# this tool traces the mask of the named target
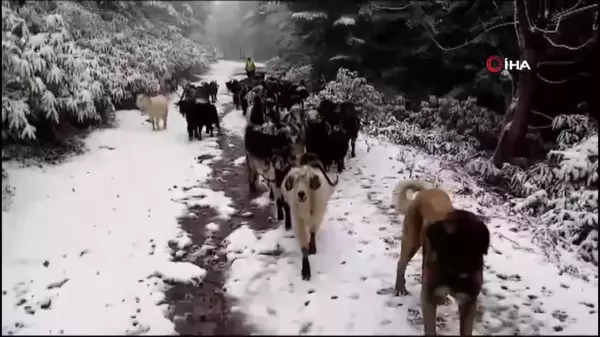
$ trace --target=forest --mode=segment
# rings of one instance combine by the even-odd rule
[[[97,126],[112,126],[118,109],[132,108],[132,98],[139,92],[157,93],[173,79],[193,79],[219,58],[238,60],[248,56],[266,63],[268,71],[293,81],[306,80],[313,94],[307,103],[315,103],[324,98],[353,101],[362,111],[364,133],[385,137],[398,144],[411,145],[445,159],[507,198],[520,197],[523,201],[513,206],[514,212],[540,221],[535,230],[539,244],[577,250],[582,259],[598,264],[598,127],[599,95],[593,91],[600,81],[598,61],[600,54],[598,4],[591,0],[530,1],[512,0],[450,1],[446,0],[350,1],[334,0],[221,2],[216,10],[210,1],[2,1],[2,130],[3,160],[19,155],[7,144],[36,153],[40,147],[64,146],[73,140],[71,136]],[[532,71],[503,71],[493,74],[484,65],[491,55],[528,62]]]

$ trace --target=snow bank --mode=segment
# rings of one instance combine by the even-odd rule
[[[88,152],[59,166],[22,168],[16,163],[10,163],[8,182],[15,187],[15,195],[9,209],[3,212],[2,259],[2,332],[25,334],[174,334],[173,323],[165,317],[167,308],[164,301],[165,282],[199,282],[206,272],[192,263],[171,262],[169,245],[171,240],[181,249],[192,243],[181,231],[176,220],[186,209],[186,204],[179,202],[184,187],[197,185],[210,175],[211,169],[204,163],[198,163],[197,156],[203,153],[218,154],[215,138],[206,138],[201,142],[189,142],[185,130],[185,120],[171,109],[167,131],[154,132],[139,111],[119,111],[118,117],[119,127],[95,132],[87,140]]]

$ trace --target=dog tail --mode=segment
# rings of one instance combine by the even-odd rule
[[[417,180],[402,180],[397,183],[394,189],[392,197],[392,203],[393,205],[399,213],[405,215],[413,199],[409,199],[407,193],[410,190],[414,192],[418,192],[422,190],[429,189],[433,187],[431,183],[423,181]]]

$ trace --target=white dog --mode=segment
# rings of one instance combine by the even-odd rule
[[[163,128],[167,130],[168,104],[168,99],[163,95],[159,95],[151,97],[147,95],[143,94],[139,94],[136,99],[136,105],[142,112],[146,112],[149,116],[152,124],[153,130],[157,130],[161,128],[159,122],[161,118],[163,121]]]

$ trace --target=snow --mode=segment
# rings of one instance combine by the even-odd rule
[[[369,137],[366,141],[371,148],[368,153],[362,139],[357,142],[357,157],[346,161],[348,170],[339,177],[341,182],[329,204],[325,222],[317,237],[317,254],[311,257],[314,278],[307,282],[300,278],[300,251],[293,232],[287,232],[282,228],[257,233],[244,224],[228,237],[227,255],[231,265],[226,284],[227,293],[237,300],[235,310],[244,313],[249,323],[261,334],[422,334],[420,311],[420,252],[410,263],[407,272],[408,297],[396,297],[391,294],[400,247],[401,218],[391,206],[391,192],[397,180],[417,177],[436,183],[450,193],[456,206],[475,212],[485,218],[492,234],[491,248],[486,260],[484,289],[479,299],[482,316],[476,320],[474,334],[598,334],[598,293],[597,268],[563,257],[582,273],[577,278],[545,259],[542,251],[532,242],[531,234],[512,231],[518,224],[498,207],[482,207],[480,202],[490,198],[468,177],[446,169],[442,162],[409,147],[394,145],[382,140]],[[442,334],[458,334],[458,309],[454,304],[438,308],[438,332]],[[240,113],[233,112],[224,119],[224,127],[242,137],[244,120]],[[266,205],[264,195],[251,202]],[[469,195],[460,192],[466,185],[474,192]],[[281,254],[266,254],[275,250]],[[401,152],[404,160],[397,160]]]
[[[271,202],[268,195],[270,194],[267,192],[265,193],[259,197],[252,200],[251,203],[261,207],[265,207],[269,205]]]
[[[184,213],[187,204],[193,204],[194,188],[186,192],[182,188],[204,182],[212,171],[207,162],[198,163],[196,157],[201,154],[220,155],[215,137],[209,137],[200,142],[188,142],[184,118],[171,106],[168,129],[154,132],[138,110],[117,112],[119,127],[95,132],[87,140],[88,152],[57,166],[21,168],[15,162],[7,166],[10,184],[17,189],[9,210],[3,211],[2,260],[2,332],[17,331],[21,334],[120,334],[131,333],[174,334],[173,323],[165,317],[166,306],[163,302],[164,281],[197,282],[204,277],[205,271],[194,264],[170,261],[169,240],[174,239],[180,249],[191,245],[191,240],[182,234],[176,218]],[[209,190],[199,204],[219,204],[221,214],[231,214],[222,195]],[[184,197],[186,202],[176,199]]]
[[[356,23],[355,19],[351,17],[345,16],[343,16],[339,18],[332,24],[335,26],[341,25],[344,26],[354,26]]]
[[[173,262],[169,246],[181,250],[192,246],[191,238],[180,229],[176,219],[181,216],[198,217],[186,207],[212,206],[224,220],[242,209],[220,191],[213,191],[203,184],[213,171],[209,165],[222,156],[215,137],[206,137],[202,142],[188,142],[183,118],[176,112],[169,113],[169,130],[153,132],[143,116],[136,110],[118,112],[119,128],[97,131],[86,140],[90,151],[58,166],[22,168],[12,162],[7,168],[10,184],[17,188],[9,208],[3,212],[2,282],[3,286],[2,309],[3,333],[15,331],[21,334],[174,334],[173,324],[165,316],[164,281],[199,282],[207,272],[191,263]],[[401,219],[390,205],[391,191],[398,179],[419,178],[431,181],[448,191],[457,207],[468,209],[484,217],[493,236],[486,262],[484,289],[480,297],[481,316],[477,318],[473,334],[598,334],[598,291],[597,268],[563,255],[562,267],[548,261],[527,231],[514,231],[520,224],[499,206],[482,207],[486,194],[470,178],[444,168],[448,165],[415,149],[360,135],[355,158],[347,159],[347,171],[340,175],[340,185],[330,201],[324,225],[317,235],[317,254],[310,257],[314,278],[304,282],[300,276],[300,251],[292,230],[277,229],[255,232],[245,221],[235,220],[241,226],[227,237],[226,253],[230,264],[225,287],[237,305],[230,310],[242,313],[256,334],[422,334],[419,299],[421,253],[410,262],[406,275],[409,295],[401,297],[391,295],[400,247]],[[218,111],[232,101],[223,83],[243,69],[243,63],[219,61],[208,76],[219,82]],[[456,304],[438,307],[439,334],[459,333]],[[242,137],[246,119],[235,110],[224,117],[221,123],[228,133]],[[250,202],[268,208],[268,192]],[[205,224],[207,234],[220,231],[217,223]],[[230,163],[243,166],[243,156]],[[578,271],[577,275],[564,268],[565,264]],[[473,191],[468,196],[461,192],[466,187]]]
[[[234,165],[239,166],[245,164],[245,162],[246,158],[244,156],[237,158],[237,159],[233,161]]]
[[[221,227],[217,224],[212,222],[207,224],[206,223],[205,227],[208,232],[217,232],[220,228]]]
[[[310,21],[318,19],[325,19],[329,16],[327,14],[323,12],[313,11],[306,11],[302,12],[296,12],[292,14],[292,18],[297,19],[299,19],[310,20]]]

